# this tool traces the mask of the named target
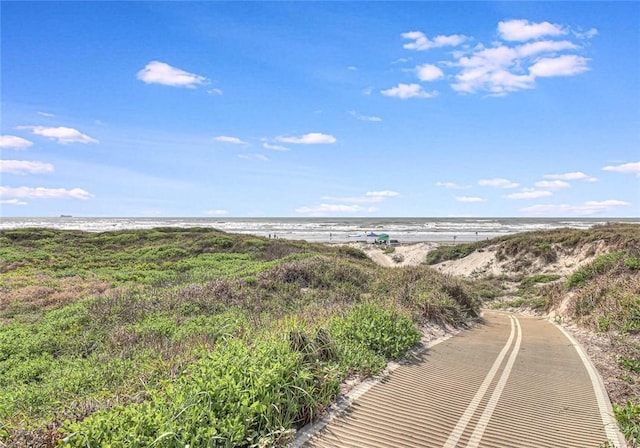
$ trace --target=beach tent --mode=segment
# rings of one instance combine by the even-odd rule
[[[385,233],[379,234],[376,240],[376,243],[380,244],[389,242],[389,235]]]
[[[379,235],[373,232],[371,232],[365,236],[369,237],[378,237]]]

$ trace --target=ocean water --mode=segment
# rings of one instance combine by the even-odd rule
[[[341,243],[353,241],[372,241],[373,237],[365,236],[371,233],[387,233],[390,237],[402,243],[423,242],[468,242],[534,230],[545,230],[564,227],[582,229],[610,222],[626,222],[640,224],[640,218],[128,218],[124,217],[118,218],[51,217],[53,218],[0,218],[0,230],[7,229],[33,227],[78,230],[93,232],[114,231],[129,229],[148,229],[156,227],[209,227],[228,232],[289,239],[304,240],[312,242],[330,242]]]

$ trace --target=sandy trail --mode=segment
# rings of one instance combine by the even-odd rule
[[[396,246],[392,246],[395,250],[390,253],[385,253],[386,246],[382,246],[371,244],[357,243],[351,246],[358,248],[364,252],[375,262],[381,266],[386,267],[391,267],[414,266],[424,263],[426,259],[426,255],[433,249],[437,247],[437,243],[421,242],[422,243],[404,244]],[[398,260],[402,261],[394,261],[394,256]]]

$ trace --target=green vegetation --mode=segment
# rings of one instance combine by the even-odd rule
[[[431,251],[427,255],[426,264],[433,265],[444,261],[464,258],[476,250],[478,250],[488,245],[489,241],[481,241],[481,242],[453,245],[442,245]]]
[[[567,288],[572,288],[576,286],[581,286],[586,284],[588,280],[592,279],[597,276],[604,274],[611,270],[621,258],[626,255],[624,251],[618,251],[599,256],[586,266],[578,270],[568,277],[566,284]]]
[[[516,257],[521,261],[531,257],[540,259],[547,263],[555,261],[558,255],[558,251],[574,251],[597,242],[601,243],[612,251],[627,250],[633,250],[638,247],[638,225],[616,223],[596,226],[582,230],[566,228],[521,233],[478,242],[451,246],[441,246],[428,253],[426,264],[435,264],[441,262],[465,257],[475,251],[480,251],[489,246],[497,246],[496,256],[499,261],[512,257]]]
[[[9,446],[52,446],[58,443],[71,446],[282,446],[296,428],[313,418],[335,398],[341,381],[351,375],[364,376],[380,372],[389,359],[400,357],[420,339],[416,326],[430,319],[457,325],[478,314],[479,300],[469,285],[424,267],[386,270],[375,265],[358,249],[228,234],[210,229],[162,229],[93,233],[29,228],[0,232],[0,442]]]
[[[621,374],[618,380],[627,383],[622,392],[616,390],[614,408],[618,422],[631,446],[640,447],[640,404],[637,400],[637,386],[640,382],[640,352],[636,342],[640,325],[640,228],[637,224],[610,224],[584,230],[566,229],[523,233],[466,245],[440,247],[428,254],[427,263],[431,264],[463,257],[475,251],[495,250],[496,260],[513,274],[486,278],[476,281],[477,295],[491,302],[489,306],[496,308],[525,308],[540,312],[563,309],[563,317],[591,330],[606,333],[614,342],[612,350],[618,356]],[[557,262],[559,255],[575,255],[594,257],[591,262],[577,269],[565,278],[555,274],[529,274],[548,269],[550,263]],[[505,296],[512,299],[492,301]]]
[[[635,447],[640,446],[640,404],[629,401],[623,405],[613,404],[614,413],[615,415],[621,430],[626,439],[631,443],[631,447]]]

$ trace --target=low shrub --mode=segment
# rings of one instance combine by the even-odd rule
[[[270,340],[251,345],[241,340],[229,340],[214,351],[192,365],[185,374],[174,383],[167,384],[163,389],[149,392],[149,401],[99,412],[90,416],[81,422],[66,422],[64,445],[82,447],[104,444],[123,447],[138,447],[155,445],[171,447],[223,447],[272,445],[288,436],[293,425],[303,423],[331,400],[338,391],[338,376],[329,369],[315,371],[303,363],[301,354],[291,350],[285,341]]]
[[[604,274],[614,267],[618,261],[625,255],[625,251],[619,251],[599,256],[586,266],[578,270],[569,276],[565,284],[568,289],[580,286],[585,285],[587,281],[598,275]]]
[[[615,416],[621,431],[631,446],[634,447],[640,446],[640,405],[629,400],[625,405],[613,404],[613,408]]]
[[[215,350],[194,363],[176,381],[147,392],[149,400],[98,412],[79,422],[65,421],[63,445],[79,447],[109,444],[113,446],[134,447],[157,445],[171,447],[205,447],[270,446],[283,443],[292,433],[292,428],[305,424],[329,404],[338,392],[341,379],[352,373],[368,374],[380,371],[388,358],[399,357],[419,341],[420,335],[409,318],[400,312],[370,303],[356,305],[342,316],[332,318],[325,329],[317,329],[313,338],[298,330],[289,332],[286,338],[273,336],[253,343],[233,338],[219,344]]]
[[[413,325],[410,318],[394,310],[388,310],[378,305],[370,303],[364,303],[354,307],[346,316],[332,320],[329,326],[331,333],[337,341],[353,341],[364,346],[376,354],[385,358],[396,358],[403,354],[420,340],[420,334]]]

